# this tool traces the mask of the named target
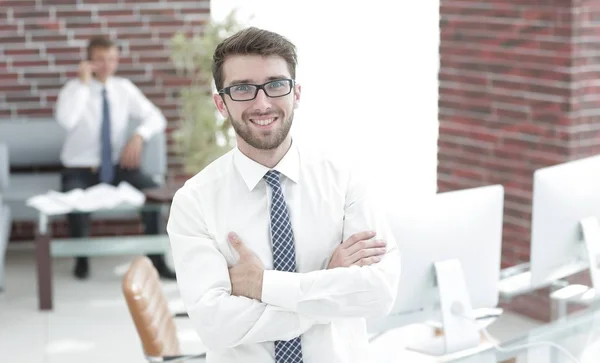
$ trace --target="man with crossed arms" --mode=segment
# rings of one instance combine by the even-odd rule
[[[297,56],[294,45],[278,34],[249,27],[223,41],[216,49],[213,59],[213,75],[218,92],[214,97],[217,108],[233,125],[237,136],[237,147],[188,180],[174,197],[167,229],[171,243],[179,288],[191,320],[208,351],[207,362],[253,362],[300,363],[369,362],[369,354],[365,318],[387,315],[394,304],[400,273],[399,252],[383,214],[378,210],[363,178],[291,137],[290,130],[295,110],[300,100],[301,87],[295,80]],[[332,78],[324,84],[334,92],[340,92]]]

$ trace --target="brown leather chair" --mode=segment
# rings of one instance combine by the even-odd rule
[[[144,354],[149,362],[171,362],[204,357],[206,354],[190,355],[183,355],[180,350],[180,346],[177,335],[176,327],[173,316],[168,307],[168,303],[163,291],[158,274],[150,260],[146,256],[134,258],[122,281],[122,289],[132,318],[143,347]],[[187,314],[177,314],[177,316],[187,316]]]

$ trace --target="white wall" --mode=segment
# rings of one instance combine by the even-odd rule
[[[235,7],[242,20],[255,17],[246,23],[281,33],[298,46],[299,62],[297,79],[303,89],[301,105],[296,114],[294,132],[295,137],[308,137],[361,163],[389,190],[411,196],[436,192],[438,71],[439,61],[439,0],[418,1],[402,3],[386,0],[372,0],[351,6],[349,1],[335,0],[320,1],[280,0],[212,0],[211,4],[213,17],[217,22]]]

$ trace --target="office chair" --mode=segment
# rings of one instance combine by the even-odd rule
[[[158,274],[151,261],[145,256],[135,258],[122,279],[122,290],[139,337],[141,341],[143,350],[148,362],[176,362],[205,357],[205,353],[193,355],[183,355],[181,351],[173,316],[168,307],[168,303],[163,291]],[[188,316],[184,312],[175,316]]]

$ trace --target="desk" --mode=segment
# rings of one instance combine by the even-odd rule
[[[166,203],[171,204],[175,194],[185,183],[170,183],[164,186],[156,188],[144,189],[143,191],[146,197],[147,202],[152,203]]]
[[[39,310],[49,310],[53,309],[52,276],[52,257],[63,256],[99,256],[114,255],[163,254],[168,252],[169,244],[168,236],[164,234],[160,235],[145,235],[102,237],[78,238],[52,239],[50,228],[50,217],[40,212],[38,222],[35,243],[35,251],[37,275]],[[181,186],[175,185],[143,190],[146,196],[146,203],[140,207],[131,207],[102,210],[92,213],[100,215],[112,215],[121,213],[125,211],[161,211],[169,206],[177,189]]]
[[[540,344],[542,342],[551,342],[563,347],[573,355],[582,363],[600,362],[600,306],[591,306],[590,308],[526,332],[521,336],[502,344],[501,348],[508,351],[499,351],[492,347],[471,356],[450,360],[455,363],[473,363],[477,362],[492,363],[514,360],[515,363],[547,363],[576,363],[565,354],[556,348]],[[534,344],[528,348],[524,346]]]

